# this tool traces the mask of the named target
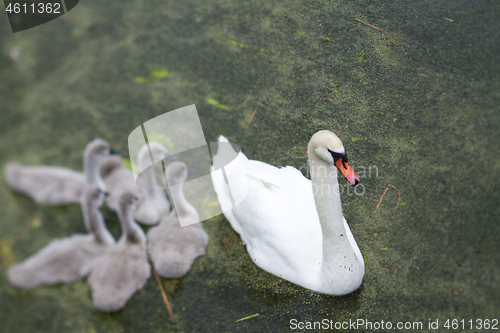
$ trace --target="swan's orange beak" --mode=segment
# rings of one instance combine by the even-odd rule
[[[359,178],[358,176],[347,162],[343,161],[343,159],[339,158],[335,163],[336,166],[339,170],[341,172],[351,185],[356,186],[359,182]]]

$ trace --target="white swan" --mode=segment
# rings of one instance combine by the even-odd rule
[[[76,234],[62,239],[53,241],[38,252],[22,262],[11,267],[8,272],[8,279],[11,284],[22,289],[30,289],[46,285],[61,283],[68,283],[87,275],[90,271],[91,261],[105,252],[107,248],[115,243],[114,239],[106,228],[99,207],[104,203],[104,195],[97,186],[93,185],[88,188],[83,196],[82,208],[85,225],[90,235]]]
[[[6,180],[8,185],[17,192],[22,193],[30,197],[39,204],[50,205],[61,205],[75,203],[79,203],[86,184],[98,184],[102,191],[107,190],[98,173],[98,165],[105,157],[114,152],[109,146],[107,142],[101,139],[93,139],[86,147],[84,154],[83,173],[66,168],[50,166],[26,166],[16,163],[7,163],[4,170]]]
[[[151,270],[148,260],[146,245],[146,236],[142,230],[133,219],[133,214],[137,199],[131,193],[124,193],[120,199],[120,209],[118,213],[121,224],[123,234],[117,244],[108,248],[105,254],[101,256],[92,262],[91,272],[88,281],[91,287],[93,301],[94,305],[98,310],[109,312],[116,311],[124,307],[125,304],[135,292],[143,287],[150,276]]]
[[[277,276],[314,291],[330,295],[344,295],[352,292],[360,286],[364,275],[364,263],[362,255],[342,214],[336,167],[340,170],[352,185],[356,185],[359,179],[347,162],[347,158],[341,140],[331,131],[321,131],[312,136],[308,146],[308,153],[311,181],[302,176],[301,172],[290,166],[279,169],[263,162],[249,160],[241,151],[236,159],[225,168],[233,197],[238,195],[238,191],[248,185],[248,196],[233,209],[224,179],[221,174],[212,173],[213,184],[221,205],[222,210],[234,229],[239,233],[254,263],[261,268]],[[240,169],[234,168],[235,162],[244,163],[245,173]],[[218,142],[228,142],[221,135]],[[217,164],[218,155],[214,155],[214,164]]]
[[[192,264],[197,257],[205,254],[208,241],[208,236],[199,222],[199,215],[195,208],[186,201],[182,189],[182,184],[187,179],[188,173],[187,166],[181,162],[172,162],[167,166],[165,171],[169,184],[175,185],[179,184],[179,186],[171,187],[169,191],[171,201],[174,202],[173,197],[175,197],[175,206],[171,213],[163,218],[158,226],[150,229],[147,234],[148,238],[148,250],[154,266],[159,275],[168,278],[178,278],[184,276],[190,269]],[[183,222],[189,225],[181,227],[179,217],[183,218]]]

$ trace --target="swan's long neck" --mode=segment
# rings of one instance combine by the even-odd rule
[[[111,245],[115,243],[114,239],[106,227],[104,221],[103,217],[99,209],[99,205],[95,202],[88,200],[85,198],[82,203],[82,209],[84,221],[86,228],[89,233],[94,235],[97,242],[102,244]]]
[[[309,156],[310,169],[314,198],[321,226],[323,237],[323,254],[321,270],[321,275],[318,282],[323,290],[330,290],[331,294],[340,295],[351,292],[358,287],[361,282],[358,275],[361,274],[361,280],[364,274],[364,266],[359,258],[354,254],[354,250],[348,239],[343,217],[341,203],[339,187],[337,176],[337,169],[333,164],[325,162],[314,156]]]
[[[122,238],[126,238],[127,242],[132,243],[138,243],[144,245],[146,244],[146,237],[143,231],[135,221],[133,217],[133,210],[131,205],[126,205],[120,207],[118,214],[121,225],[122,231]]]
[[[337,175],[337,168],[333,165],[329,165],[316,159],[310,159],[310,171],[313,189],[314,198],[322,229],[324,238],[330,238],[345,233],[345,229],[343,223],[343,218],[338,180]]]

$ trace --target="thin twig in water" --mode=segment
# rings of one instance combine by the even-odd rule
[[[391,33],[389,33],[381,29],[367,23],[356,18],[354,19],[362,23],[375,29],[380,31],[391,35],[397,38],[406,42],[408,42],[407,40],[397,36]]]
[[[321,98],[317,100],[314,104],[315,105],[316,104],[324,98],[325,97],[321,97]]]
[[[391,184],[388,184],[382,195],[379,200],[374,210],[371,215],[372,219],[378,209],[385,195],[390,187],[395,188],[393,189],[397,190],[398,196],[398,202],[396,206],[393,210],[392,212],[394,212],[398,207],[401,201],[400,191],[396,187]]]
[[[254,111],[248,123],[245,128],[248,128],[255,115],[257,110],[254,110]]]
[[[169,304],[167,296],[162,284],[160,278],[155,269],[153,269],[154,274],[156,278],[158,284],[161,290],[162,295],[169,313],[172,324],[174,321],[174,320],[171,308]]]

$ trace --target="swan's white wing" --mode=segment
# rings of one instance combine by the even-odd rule
[[[363,270],[363,274],[361,275],[364,275],[364,259],[362,254],[358,246],[350,229],[345,218],[343,218],[344,227],[346,231],[347,237],[350,244],[353,249],[356,256],[361,262],[362,263],[361,267]]]
[[[247,198],[233,209],[233,214],[241,229],[240,234],[254,263],[265,270],[283,278],[296,283],[313,277],[320,271],[322,258],[322,235],[314,201],[310,182],[302,176],[298,170],[289,167],[282,169],[278,169],[277,178],[272,182],[282,184],[269,186],[271,179],[261,180],[252,177],[248,182],[249,186]],[[245,177],[241,175],[230,176],[230,182],[235,182],[235,178]]]
[[[218,199],[221,210],[226,218],[228,220],[235,231],[241,234],[241,229],[238,222],[234,216],[232,211],[234,199],[238,194],[237,192],[229,194],[228,185],[224,176],[224,173],[227,176],[238,172],[241,168],[248,160],[244,154],[240,152],[232,162],[224,166],[223,169],[215,170],[212,166],[211,173],[212,183]],[[221,159],[219,152],[213,156],[213,165],[224,165],[219,159]],[[226,138],[221,135],[218,140],[220,142],[229,142]],[[237,190],[239,186],[235,185],[230,187],[234,190]],[[225,146],[229,149],[233,149],[230,146]],[[231,151],[236,154],[235,150]],[[242,182],[242,188],[244,185]]]
[[[233,205],[227,187],[223,174],[221,170],[217,170],[215,171],[212,169],[211,175],[213,187],[215,192],[216,192],[220,207],[225,217],[230,223],[234,230],[240,234],[241,234],[241,229],[238,222],[234,216],[232,211]]]
[[[238,190],[245,188],[248,192],[245,199],[233,208],[224,177],[221,172],[212,172],[212,177],[214,188],[225,216],[235,231],[239,233],[251,257],[258,266],[271,273],[296,283],[311,279],[320,271],[322,258],[322,235],[313,195],[311,181],[305,178],[300,171],[292,167],[278,168],[259,161],[249,160],[241,151],[235,160],[224,167],[231,190],[233,196],[238,196]],[[220,137],[219,141],[226,142],[225,137]],[[243,163],[244,168],[238,167],[238,163]],[[218,159],[216,154],[214,160]]]

